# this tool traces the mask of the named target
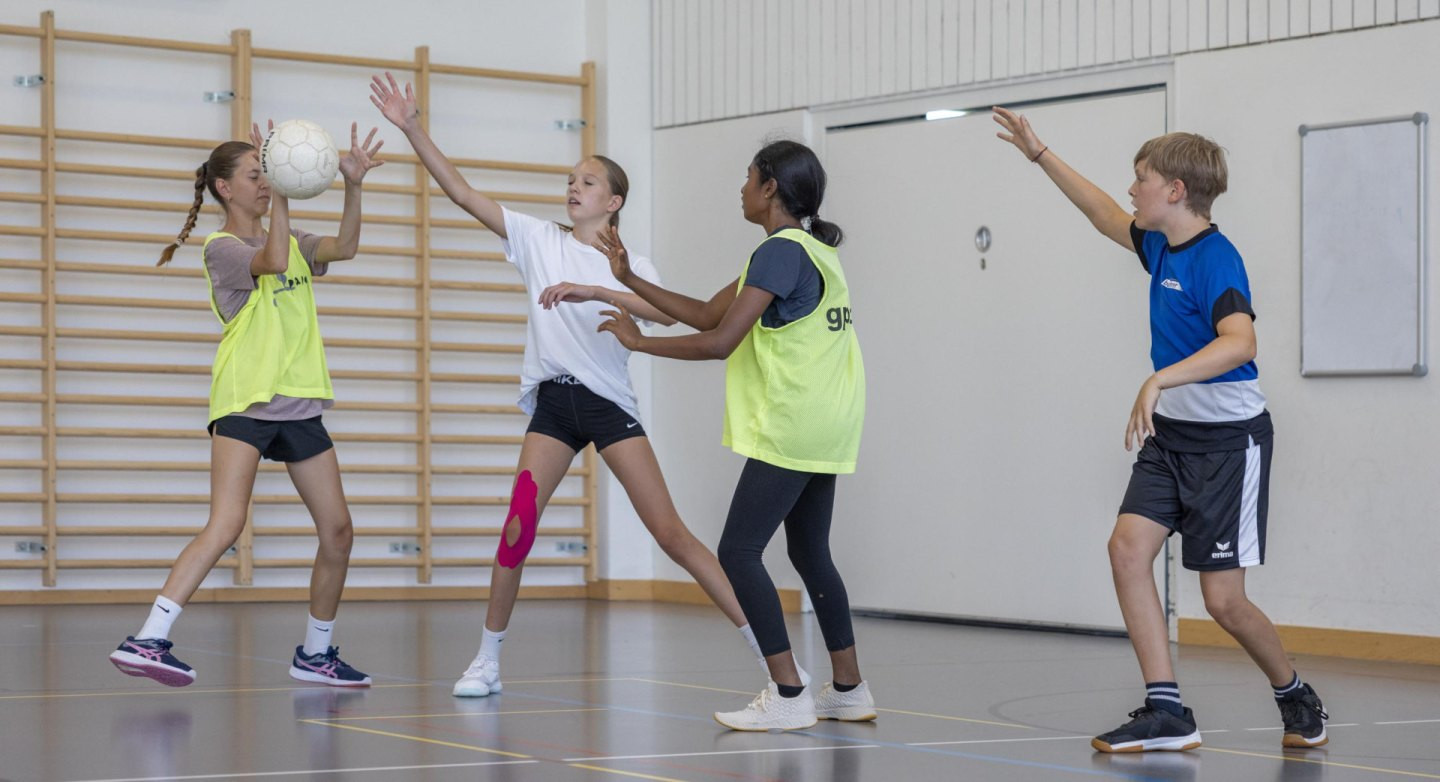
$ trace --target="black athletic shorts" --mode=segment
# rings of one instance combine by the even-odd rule
[[[1247,449],[1206,453],[1170,452],[1156,444],[1153,437],[1146,440],[1136,460],[1120,513],[1144,516],[1182,535],[1182,564],[1187,569],[1201,571],[1230,569],[1264,564],[1269,475],[1273,441],[1250,445]]]
[[[597,451],[622,440],[646,435],[641,424],[613,402],[596,394],[571,376],[560,376],[543,382],[539,385],[535,412],[527,430],[552,437],[565,443],[577,452],[593,441]]]
[[[319,416],[302,420],[280,421],[263,420],[232,414],[210,422],[208,429],[212,436],[222,436],[248,443],[257,449],[263,458],[279,462],[300,462],[333,448],[333,443]]]

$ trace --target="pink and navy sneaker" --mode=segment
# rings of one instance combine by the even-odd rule
[[[148,677],[167,686],[178,687],[189,685],[197,679],[194,670],[171,654],[172,642],[166,639],[137,639],[129,637],[109,656],[110,662],[127,675]]]
[[[303,646],[297,646],[289,673],[292,678],[302,681],[345,687],[369,687],[372,679],[367,675],[356,670],[338,657],[338,647],[330,646],[325,652],[307,656],[303,650]]]

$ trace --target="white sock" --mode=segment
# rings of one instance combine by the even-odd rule
[[[183,610],[182,606],[160,594],[155,600],[148,618],[138,633],[133,637],[137,639],[167,639],[173,623]]]
[[[483,628],[482,639],[479,651],[480,656],[487,657],[498,662],[500,655],[500,649],[506,635],[506,631],[493,631],[487,628]]]
[[[768,663],[760,648],[750,624],[738,628],[757,657],[762,668],[768,672]],[[798,662],[798,658],[794,658],[792,649],[792,658],[803,686],[808,686],[811,680],[809,675]]]
[[[324,621],[316,619],[313,615],[308,617],[307,629],[303,646],[303,651],[308,657],[325,652],[332,645],[335,620]]]
[[[764,656],[759,646],[755,635],[750,625],[746,624],[738,629],[745,639],[756,656],[764,660]]]

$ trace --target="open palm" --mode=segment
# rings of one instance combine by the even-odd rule
[[[379,76],[372,77],[370,100],[382,113],[391,122],[402,129],[412,126],[418,119],[418,107],[411,85],[406,83],[403,92],[394,77],[387,71],[383,82]]]
[[[378,128],[372,127],[363,144],[358,142],[357,124],[352,121],[351,132],[351,147],[348,154],[339,161],[339,169],[346,182],[359,185],[368,171],[383,164],[376,156],[383,145],[383,140],[374,141]]]

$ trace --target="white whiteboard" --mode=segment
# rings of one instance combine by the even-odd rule
[[[1327,125],[1300,126],[1302,164],[1301,214],[1301,375],[1424,375],[1426,371],[1425,316],[1425,113],[1404,117]]]

